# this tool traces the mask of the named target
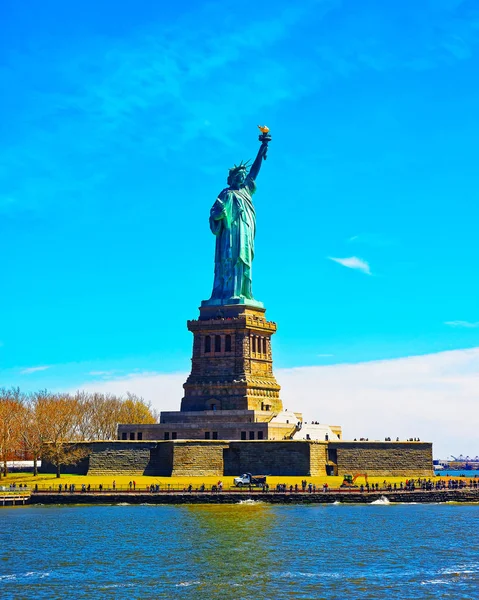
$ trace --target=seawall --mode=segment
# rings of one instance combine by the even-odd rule
[[[385,497],[391,503],[443,503],[447,502],[464,503],[479,503],[479,489],[458,490],[407,491],[363,493],[357,492],[319,492],[315,493],[301,492],[295,493],[270,491],[266,493],[261,491],[248,492],[244,491],[224,492],[164,492],[152,493],[146,492],[104,493],[33,493],[26,504],[117,504],[121,503],[136,504],[233,504],[248,500],[273,504],[331,504],[335,503],[360,504],[370,504]]]

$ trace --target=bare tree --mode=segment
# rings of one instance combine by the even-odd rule
[[[146,402],[143,398],[129,392],[127,392],[127,397],[124,399],[122,404],[119,423],[153,424],[158,422],[158,414],[152,407],[150,402]]]
[[[67,394],[52,394],[45,390],[26,396],[17,388],[6,389],[0,388],[0,459],[3,464],[4,475],[8,473],[7,458],[13,456],[22,446],[32,455],[34,464],[34,475],[37,475],[37,461],[40,456],[55,465],[58,478],[60,474],[62,465],[75,464],[89,453],[87,446],[77,442],[86,441],[116,439],[118,423],[150,424],[158,422],[158,415],[151,405],[142,398],[130,393],[125,397],[109,394],[91,393],[79,391],[73,397]]]
[[[99,395],[101,394],[93,394],[93,404],[94,408],[92,422],[92,429],[93,439],[99,440],[116,439],[116,434],[118,421],[121,410],[122,402],[121,398],[111,394]]]
[[[44,436],[44,432],[41,427],[41,421],[38,417],[37,408],[42,399],[48,396],[48,391],[41,391],[29,395],[23,404],[21,409],[18,414],[19,426],[19,434],[24,446],[27,451],[33,458],[33,474],[35,477],[38,473],[38,461],[45,441]]]
[[[42,458],[52,463],[56,468],[57,477],[61,476],[61,466],[75,464],[88,455],[89,449],[82,444],[75,444],[79,437],[80,406],[77,400],[66,394],[49,394],[39,398],[36,407],[36,416],[44,443],[42,449]]]
[[[8,476],[8,459],[13,456],[21,447],[19,423],[19,414],[23,408],[24,397],[19,388],[0,388],[0,459],[3,464],[3,475]]]
[[[80,414],[79,427],[78,431],[82,440],[101,440],[116,439],[118,423],[157,423],[158,415],[144,399],[130,393],[125,397],[117,396],[112,394],[90,393],[79,391],[75,396],[79,406]]]

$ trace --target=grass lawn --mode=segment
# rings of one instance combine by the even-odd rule
[[[78,491],[84,483],[94,489],[102,485],[104,490],[111,489],[115,480],[116,489],[125,491],[129,489],[129,482],[135,480],[137,489],[144,490],[151,485],[161,485],[160,490],[177,489],[181,490],[191,484],[195,490],[203,483],[207,489],[219,481],[223,481],[223,489],[226,490],[233,486],[233,476],[185,477],[155,477],[139,475],[119,475],[113,474],[109,476],[87,475],[63,475],[58,480],[54,474],[40,474],[35,477],[30,473],[14,472],[0,479],[0,486],[8,486],[13,483],[25,485],[26,484],[30,487],[37,485],[39,489],[57,491],[59,483],[63,486],[75,484]],[[309,483],[315,484],[317,488],[327,483],[330,489],[338,489],[344,477],[323,475],[314,477],[291,476],[287,477],[281,476],[269,476],[267,480],[270,488],[275,488],[278,483],[295,486],[296,483],[301,489],[301,482],[304,478]],[[405,483],[407,477],[386,477],[368,477],[369,484],[378,483],[381,488],[384,481],[392,484],[396,483],[399,487],[400,482]],[[364,478],[359,477],[355,484],[360,485],[365,483]],[[446,477],[435,477],[431,480],[442,479],[449,479]]]

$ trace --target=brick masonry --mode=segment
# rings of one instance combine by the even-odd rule
[[[228,446],[228,442],[208,442],[181,441],[174,444],[172,475],[177,476],[219,476],[223,475],[223,455],[224,451]]]
[[[193,334],[192,370],[184,386],[185,394],[181,404],[181,412],[217,410],[245,410],[266,411],[274,414],[282,411],[282,403],[279,396],[280,388],[274,376],[271,342],[271,337],[276,331],[276,324],[265,319],[265,308],[253,308],[243,304],[218,307],[200,307],[200,319],[188,321],[187,327]]]
[[[372,476],[421,476],[432,475],[432,444],[421,442],[331,442],[328,446],[328,453],[337,452],[337,475],[360,473],[366,473]]]
[[[383,497],[387,498],[391,503],[441,503],[446,502],[469,503],[479,503],[479,490],[458,489],[437,491],[393,492],[384,491],[365,493],[341,491],[329,491],[325,493],[288,493],[278,493],[272,490],[268,493],[264,493],[260,490],[249,491],[238,491],[215,493],[207,492],[177,493],[123,493],[119,492],[97,493],[35,493],[27,500],[26,504],[108,504],[124,502],[131,504],[139,504],[147,502],[151,504],[237,504],[240,500],[250,499],[273,504],[331,504],[336,502],[351,504],[369,504]]]
[[[93,442],[86,444],[91,450],[91,454],[77,465],[63,467],[61,472],[83,474],[142,474],[156,476],[212,476],[237,475],[246,472],[269,475],[320,476],[326,474],[326,466],[341,475],[363,473],[373,476],[415,476],[428,477],[433,475],[432,444],[420,442],[330,442],[296,441],[213,441],[178,440],[174,441],[115,441]],[[46,462],[42,465],[41,472],[54,472],[54,466]]]
[[[236,475],[246,472],[264,475],[307,475],[310,471],[310,446],[309,442],[279,441],[268,441],[252,443],[248,442],[235,441],[229,443],[224,455],[224,475]]]

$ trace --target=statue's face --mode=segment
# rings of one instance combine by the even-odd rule
[[[242,170],[237,172],[232,176],[231,174],[228,178],[228,184],[233,188],[238,188],[244,183],[246,176],[246,172]]]

